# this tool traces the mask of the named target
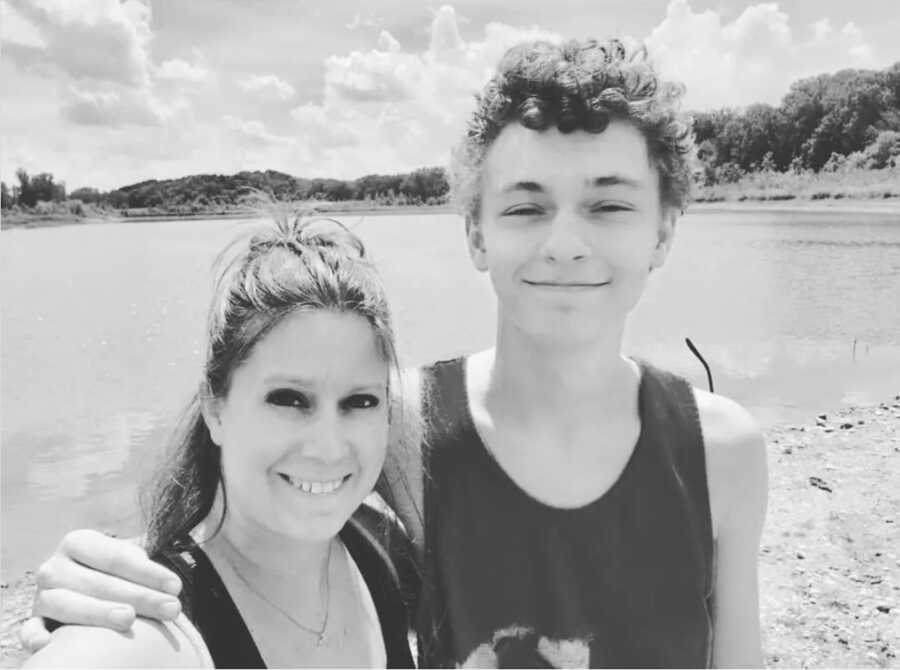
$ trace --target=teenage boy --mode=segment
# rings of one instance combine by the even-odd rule
[[[464,139],[454,153],[451,174],[455,198],[465,216],[468,247],[476,269],[489,273],[499,301],[494,349],[424,368],[418,376],[429,434],[422,452],[390,462],[415,484],[396,507],[417,547],[423,581],[415,618],[423,666],[517,667],[762,665],[758,614],[757,555],[767,496],[765,445],[750,415],[731,400],[690,387],[684,380],[621,354],[625,321],[640,297],[650,274],[664,263],[689,194],[692,145],[689,122],[676,111],[682,88],[660,80],[643,50],[631,51],[618,40],[556,44],[537,42],[511,48],[478,99]],[[170,577],[130,543],[83,531],[71,534],[44,567],[34,613],[64,621],[112,626],[116,603],[129,603],[118,626],[127,628],[134,613],[162,618],[166,595],[155,592]],[[177,602],[169,596],[167,618],[177,612]]]

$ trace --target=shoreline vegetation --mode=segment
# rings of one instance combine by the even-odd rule
[[[900,66],[899,62],[882,70],[847,69],[794,81],[779,105],[753,104],[743,108],[726,108],[690,114],[696,149],[694,202],[702,209],[709,204],[731,207],[742,205],[807,209],[814,204],[830,208],[840,200],[841,209],[900,211]],[[447,172],[439,167],[424,167],[405,174],[370,174],[351,180],[297,177],[273,170],[240,172],[233,175],[202,174],[163,180],[151,179],[104,192],[87,186],[67,193],[66,186],[47,172],[31,175],[21,169],[15,173],[19,184],[2,184],[2,225],[4,229],[105,221],[253,216],[246,206],[249,194],[264,192],[282,201],[313,204],[319,213],[354,214],[449,212]]]
[[[818,172],[782,173],[771,171],[749,172],[733,183],[698,186],[688,212],[721,209],[735,210],[754,209],[781,210],[829,210],[900,213],[900,165],[881,169],[850,168],[837,172]],[[259,211],[241,204],[186,208],[161,206],[113,209],[73,200],[57,203],[41,203],[35,208],[17,208],[3,211],[0,229],[35,228],[92,223],[124,223],[221,218],[251,218],[259,216]],[[332,202],[315,200],[301,202],[313,212],[324,215],[402,215],[454,213],[452,206],[444,198],[425,203],[392,204],[372,199],[337,201]]]
[[[804,424],[780,424],[765,429],[770,473],[770,493],[768,514],[760,550],[760,602],[766,667],[896,667],[900,648],[900,520],[896,517],[900,496],[896,483],[900,477],[900,395],[879,404],[848,406],[812,417]],[[4,576],[0,636],[0,668],[17,668],[25,657],[18,640],[18,627],[30,611],[35,585],[34,571],[20,576]]]

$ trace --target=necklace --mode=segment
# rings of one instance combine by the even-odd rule
[[[321,626],[318,630],[305,625],[299,621],[281,607],[267,597],[249,582],[245,577],[229,559],[228,563],[239,578],[251,591],[255,595],[286,618],[293,624],[304,632],[316,636],[316,646],[321,647],[328,643],[327,630],[329,615],[330,593],[330,571],[333,540],[329,545],[325,577],[326,590],[324,619]]]

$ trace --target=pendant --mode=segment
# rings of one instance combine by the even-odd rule
[[[318,637],[316,645],[317,647],[321,647],[327,643],[328,639],[325,631],[318,634]]]

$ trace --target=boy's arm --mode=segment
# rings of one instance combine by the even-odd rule
[[[697,391],[697,398],[706,449],[711,512],[713,516],[716,554],[713,602],[714,642],[712,663],[714,667],[759,666],[763,665],[759,619],[758,564],[759,545],[766,512],[768,485],[765,443],[758,427],[747,411],[727,398]]]
[[[177,596],[182,584],[176,575],[148,558],[146,552],[133,541],[113,538],[92,530],[79,530],[67,533],[53,555],[41,565],[37,573],[37,589],[32,613],[33,617],[44,617],[63,623],[71,623],[126,631],[130,629],[137,615],[162,620],[173,620],[180,612],[180,603]],[[21,637],[25,647],[34,652],[49,640],[45,626],[39,619],[33,618],[23,626]]]

